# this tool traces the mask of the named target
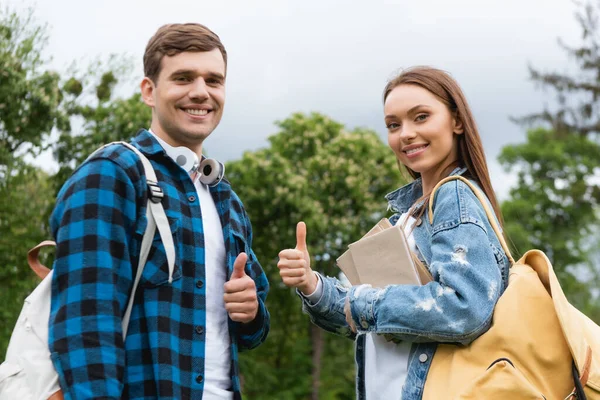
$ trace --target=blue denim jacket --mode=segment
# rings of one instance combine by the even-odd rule
[[[337,279],[329,277],[323,278],[323,295],[315,305],[303,298],[303,309],[315,324],[328,331],[354,339],[357,368],[357,399],[365,399],[364,359],[365,333],[385,334],[389,339],[412,342],[408,372],[401,398],[405,400],[421,399],[427,374],[438,343],[453,343],[468,344],[489,329],[495,304],[508,283],[509,262],[488,220],[482,205],[467,185],[457,179],[442,185],[435,196],[433,225],[429,223],[427,212],[419,219],[413,232],[420,258],[429,269],[435,280],[423,286],[405,285],[390,285],[384,288],[373,288],[367,285],[346,287]],[[385,196],[391,210],[396,213],[389,219],[394,224],[422,195],[422,187],[419,179]],[[349,294],[351,310],[358,332],[353,334],[345,321],[344,302]],[[459,175],[465,173],[465,168],[456,168],[452,174]]]

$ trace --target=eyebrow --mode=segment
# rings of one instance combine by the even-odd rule
[[[430,106],[423,104],[419,104],[410,108],[407,112],[407,114],[411,114],[412,113],[416,110],[422,107],[426,108],[430,108]],[[391,118],[395,118],[395,115],[386,115],[385,117],[386,119]]]
[[[188,69],[181,69],[173,72],[170,76],[172,77],[180,75],[191,75],[195,76],[197,75],[201,75],[203,74],[198,74],[196,71]],[[214,72],[210,72],[206,75],[211,78],[216,79],[223,81],[226,78],[222,74]]]

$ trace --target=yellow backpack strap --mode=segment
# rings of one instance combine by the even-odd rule
[[[458,175],[454,175],[442,179],[433,189],[429,198],[429,203],[428,207],[429,211],[429,221],[431,225],[433,222],[433,204],[437,190],[444,184],[453,180],[459,180],[468,185],[483,206],[489,222],[497,237],[511,265],[515,264],[515,262],[495,217],[495,215],[488,205],[485,195],[474,185],[467,179]]]

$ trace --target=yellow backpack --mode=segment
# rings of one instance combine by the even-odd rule
[[[564,294],[550,262],[544,253],[538,250],[529,250],[516,264],[482,192],[463,177],[451,176],[438,183],[430,196],[429,219],[433,219],[433,201],[436,189],[450,180],[459,179],[469,185],[483,205],[489,220],[511,264],[508,286],[495,307],[491,329],[467,346],[444,344],[438,345],[425,383],[423,400],[455,399],[481,399],[490,400],[519,399],[600,400],[600,327],[569,303]]]

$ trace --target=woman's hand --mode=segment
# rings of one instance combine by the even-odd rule
[[[310,257],[307,249],[306,240],[306,224],[302,221],[297,224],[296,232],[297,242],[295,249],[288,249],[282,250],[279,254],[279,261],[277,265],[280,271],[280,275],[285,285],[289,287],[297,287],[304,295],[310,295],[316,290],[318,278],[312,270],[310,266]]]

